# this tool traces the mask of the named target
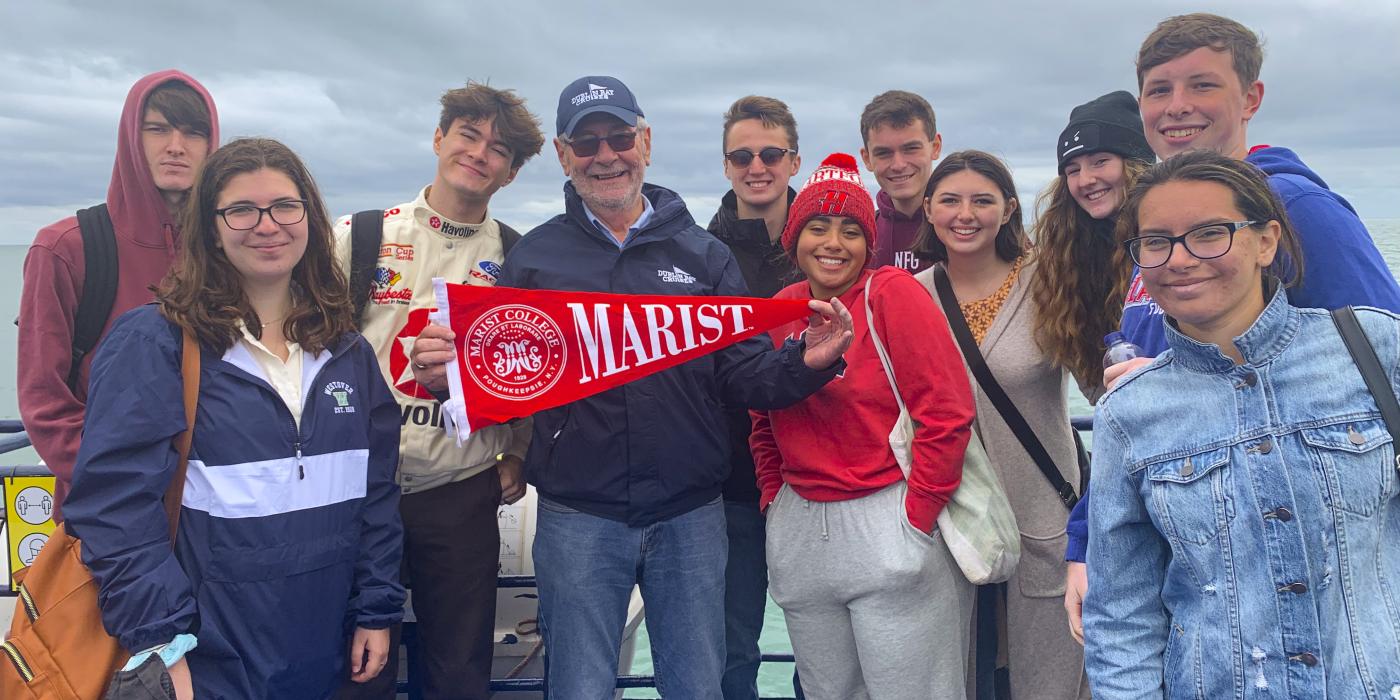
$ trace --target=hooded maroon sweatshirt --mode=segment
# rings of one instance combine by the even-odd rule
[[[61,504],[70,483],[81,436],[92,351],[83,358],[76,393],[68,387],[75,319],[85,277],[82,237],[74,215],[39,230],[24,262],[18,336],[18,398],[21,417],[35,449],[57,478],[56,502]],[[115,231],[119,276],[115,301],[101,335],[105,336],[114,320],[130,309],[154,300],[150,287],[160,282],[175,260],[180,234],[150,173],[141,138],[146,99],[154,89],[169,81],[186,83],[204,97],[211,125],[208,142],[211,150],[219,144],[216,106],[204,86],[180,71],[168,70],[147,75],[130,88],[120,121],[115,163],[106,201]]]

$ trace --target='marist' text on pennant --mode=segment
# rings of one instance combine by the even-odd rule
[[[806,301],[740,297],[639,295],[516,289],[450,284],[439,278],[434,280],[437,309],[433,313],[433,322],[453,329],[458,358],[447,366],[451,399],[444,404],[444,411],[456,428],[460,442],[473,429],[529,415],[593,395],[704,355],[810,314]]]

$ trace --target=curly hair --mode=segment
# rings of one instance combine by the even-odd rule
[[[318,353],[355,327],[345,276],[333,258],[331,222],[317,186],[301,160],[288,147],[270,138],[242,138],[230,142],[209,155],[192,189],[183,217],[181,247],[178,259],[155,293],[162,315],[196,337],[202,346],[222,352],[233,346],[242,335],[239,325],[241,320],[256,337],[261,337],[261,322],[244,294],[242,277],[219,246],[217,198],[233,177],[266,169],[282,172],[297,186],[300,196],[306,200],[308,238],[305,253],[292,270],[293,308],[282,324],[283,335],[311,353]]]
[[[1036,221],[1033,234],[1038,262],[1028,288],[1036,307],[1035,338],[1038,345],[1054,363],[1068,370],[1083,387],[1102,386],[1102,337],[1119,327],[1124,302],[1131,275],[1131,265],[1115,234],[1113,220],[1095,220],[1075,202],[1063,177],[1057,177],[1037,199],[1037,206],[1041,213]],[[1150,165],[1140,160],[1124,159],[1125,193]]]
[[[525,100],[509,89],[499,89],[470,80],[465,87],[448,90],[439,98],[442,107],[438,129],[447,134],[458,117],[472,123],[486,119],[494,119],[494,128],[501,142],[511,150],[512,162],[511,169],[516,170],[541,151],[544,141],[539,119],[525,107]]]

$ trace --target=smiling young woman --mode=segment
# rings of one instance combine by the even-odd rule
[[[1037,312],[1036,339],[1050,358],[1071,372],[1083,394],[1092,402],[1103,390],[1102,337],[1118,329],[1133,268],[1113,235],[1118,211],[1136,177],[1155,160],[1144,134],[1135,98],[1126,91],[1114,91],[1074,108],[1056,144],[1059,175],[1038,199],[1041,208],[1032,236],[1036,243],[1038,264],[1030,285]]]
[[[934,170],[925,189],[925,221],[915,252],[938,265],[916,276],[940,302],[954,302],[966,324],[981,356],[994,378],[1022,416],[1066,483],[1079,485],[1079,467],[1065,399],[1067,372],[1035,339],[1037,309],[1029,290],[1042,252],[1031,249],[1023,228],[1022,215],[1010,170],[991,154],[968,150],[949,155]],[[1066,700],[1087,697],[1081,650],[1065,626],[1061,601],[1065,588],[1064,553],[1066,510],[1062,499],[979,382],[974,384],[978,433],[1001,480],[1021,531],[1022,562],[1008,583],[981,587],[978,597],[978,667],[974,675],[983,689],[996,683],[995,656],[1005,657],[1012,696]],[[938,293],[935,274],[944,269],[955,299],[943,299]]]
[[[1120,232],[1149,292],[1165,312],[1167,349],[1148,365],[1125,376],[1099,401],[1096,420],[1087,598],[1084,609],[1087,668],[1095,697],[1228,697],[1279,687],[1307,697],[1381,697],[1395,694],[1400,673],[1400,621],[1375,602],[1400,579],[1400,552],[1394,545],[1400,498],[1392,436],[1327,311],[1290,307],[1283,288],[1299,281],[1301,256],[1292,225],[1262,172],[1251,164],[1212,152],[1191,151],[1152,167],[1131,191],[1120,216]],[[1360,307],[1357,316],[1395,390],[1400,351],[1400,316]],[[1235,659],[1230,663],[1200,663],[1200,659]]]
[[[369,346],[354,332],[345,281],[332,257],[330,222],[316,186],[299,158],[288,147],[269,139],[238,139],[212,153],[195,181],[184,221],[180,257],[157,293],[157,301],[121,316],[94,359],[84,436],[65,510],[70,528],[82,538],[84,558],[101,588],[103,622],[137,662],[168,665],[180,698],[197,697],[328,697],[346,675],[363,682],[377,674],[387,658],[388,625],[401,617],[405,593],[398,580],[402,546],[397,484],[399,413]],[[178,466],[170,438],[183,432],[181,335],[192,335],[200,345],[201,381],[178,532],[173,548],[161,499]]]
[[[775,299],[840,299],[851,311],[856,329],[843,375],[804,400],[785,409],[754,413],[751,444],[766,522],[770,594],[784,610],[804,693],[813,698],[963,697],[972,588],[955,564],[934,521],[959,483],[973,413],[969,386],[947,327],[926,291],[905,271],[890,266],[871,271],[867,265],[876,234],[874,203],[861,184],[854,157],[835,153],[824,161],[793,201],[781,242],[808,279],[781,290]],[[913,462],[906,478],[887,440],[901,410],[874,343],[876,333],[887,350],[898,381],[900,396],[914,421]],[[804,320],[771,331],[776,346],[802,333]]]

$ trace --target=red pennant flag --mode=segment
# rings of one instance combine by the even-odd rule
[[[435,278],[436,306],[433,322],[450,327],[455,334],[457,360],[447,366],[451,398],[443,409],[454,424],[460,441],[473,429],[521,417],[578,400],[704,355],[810,314],[806,301],[740,297],[639,295],[516,289],[450,284]]]

